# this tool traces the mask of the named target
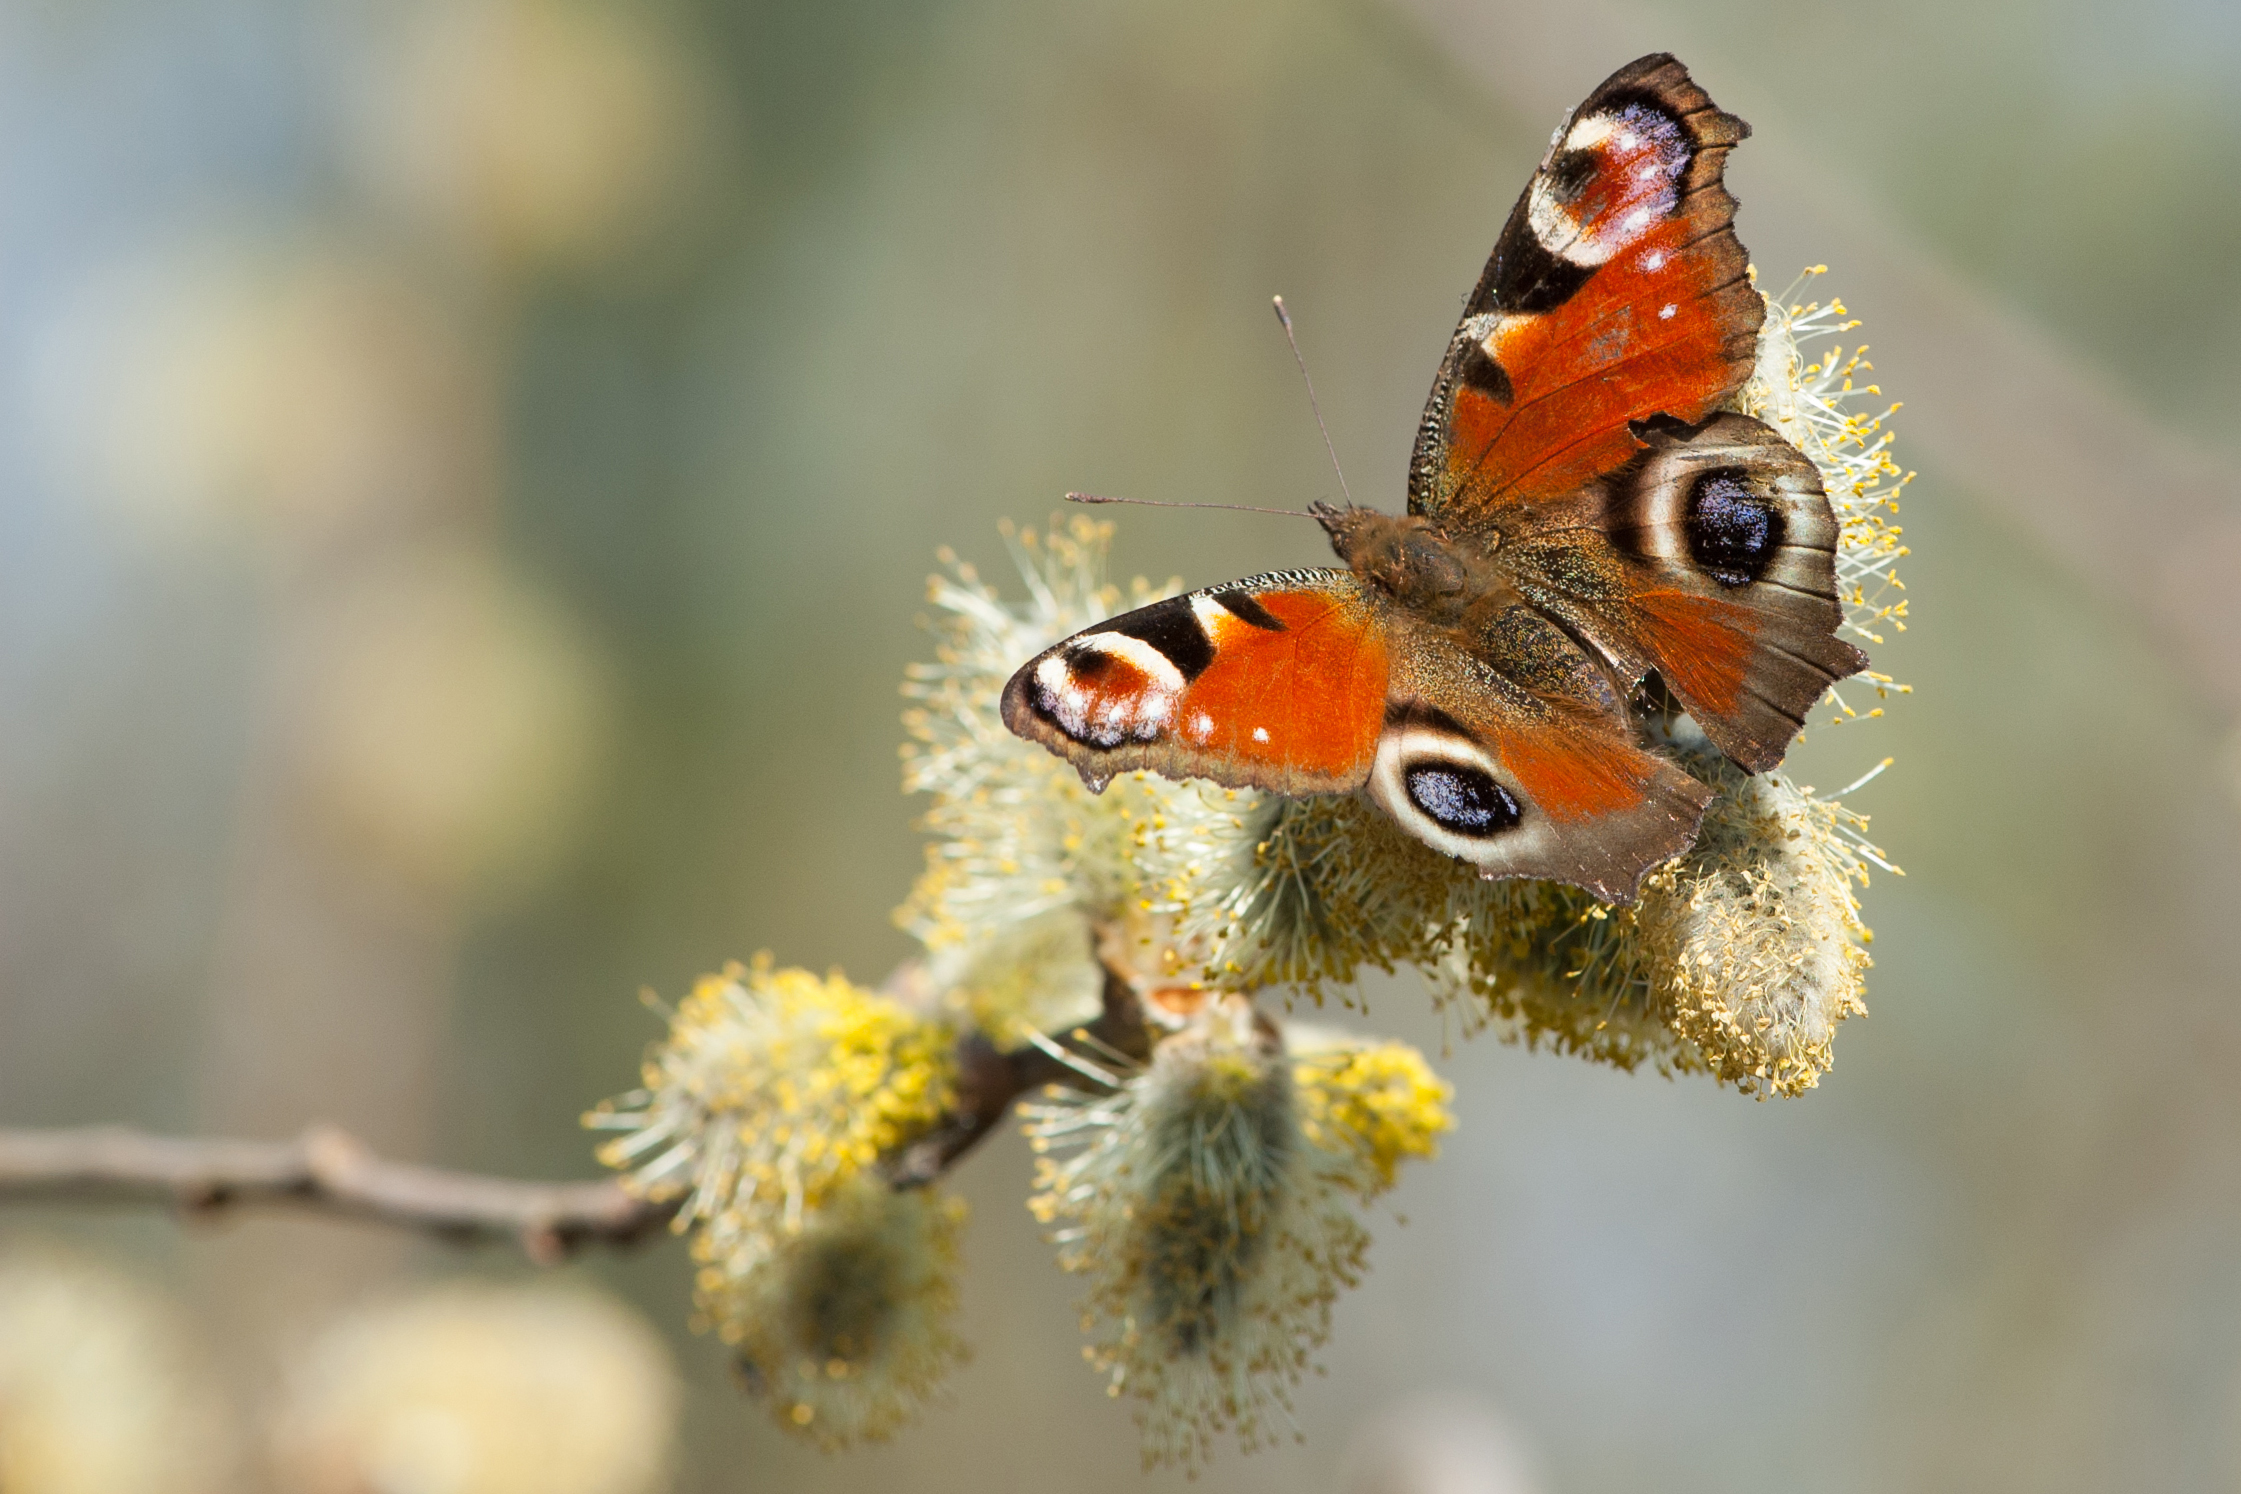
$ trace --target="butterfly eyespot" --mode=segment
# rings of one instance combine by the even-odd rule
[[[1519,824],[1523,815],[1515,799],[1498,781],[1475,765],[1436,760],[1412,764],[1403,771],[1403,782],[1411,804],[1442,828],[1454,834],[1478,838],[1490,837]]]
[[[1154,742],[1163,736],[1174,718],[1175,705],[1186,678],[1165,653],[1136,635],[1113,628],[1076,639],[1031,662],[1024,672],[1024,703],[1031,714],[1075,743],[1100,750],[1110,750],[1131,742]]]
[[[1764,574],[1783,538],[1783,517],[1770,500],[1753,489],[1742,470],[1721,467],[1697,477],[1688,497],[1684,526],[1692,558],[1720,584],[1733,589],[1757,580]]]
[[[1085,683],[1095,680],[1105,673],[1115,661],[1111,655],[1096,647],[1076,644],[1064,649],[1063,658],[1074,681]]]
[[[1559,154],[1548,169],[1549,194],[1555,202],[1568,207],[1575,202],[1596,173],[1599,162],[1599,155],[1593,149],[1567,149]]]

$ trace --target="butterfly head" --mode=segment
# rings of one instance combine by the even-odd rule
[[[1460,608],[1470,590],[1470,565],[1428,521],[1416,515],[1392,515],[1370,508],[1316,504],[1311,510],[1329,536],[1336,554],[1355,572],[1401,602],[1435,615]]]

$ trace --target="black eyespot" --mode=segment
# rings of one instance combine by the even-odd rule
[[[1081,643],[1073,643],[1063,650],[1061,655],[1072,678],[1078,681],[1093,681],[1104,674],[1114,661],[1113,656],[1098,647]]]
[[[1565,150],[1554,159],[1548,170],[1549,195],[1557,203],[1568,206],[1575,202],[1597,171],[1601,157],[1594,150]]]
[[[1767,498],[1754,491],[1739,469],[1717,469],[1697,477],[1688,501],[1684,528],[1692,557],[1721,584],[1733,588],[1760,579],[1784,537],[1782,515]]]
[[[1476,766],[1448,761],[1427,761],[1410,765],[1402,772],[1406,791],[1414,806],[1450,833],[1477,838],[1489,837],[1520,824],[1522,813],[1516,801],[1502,785]]]

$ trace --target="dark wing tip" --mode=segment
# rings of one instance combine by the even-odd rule
[[[1001,719],[1009,732],[1026,740],[1037,741],[1042,739],[1033,728],[1033,714],[1026,698],[1031,674],[1043,655],[1039,654],[1018,668],[1003,687],[999,702]]]
[[[1636,91],[1652,93],[1664,101],[1686,122],[1692,142],[1699,150],[1730,146],[1750,137],[1752,129],[1746,121],[1721,109],[1692,77],[1687,67],[1671,53],[1660,52],[1645,55],[1615,72],[1596,89],[1582,109],[1613,92]]]

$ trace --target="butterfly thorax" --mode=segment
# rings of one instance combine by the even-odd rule
[[[1486,537],[1458,543],[1420,515],[1391,515],[1371,508],[1317,506],[1314,513],[1329,535],[1335,552],[1354,572],[1396,602],[1430,621],[1452,624],[1502,586],[1491,562],[1494,545]]]

